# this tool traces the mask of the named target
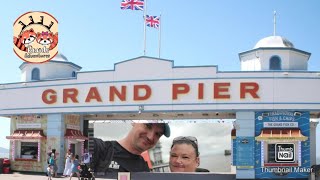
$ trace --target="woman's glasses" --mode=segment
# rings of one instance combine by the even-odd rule
[[[181,136],[177,137],[173,139],[173,143],[177,141],[186,141],[184,140],[194,142],[197,146],[198,144],[198,142],[196,138],[192,136]]]
[[[172,149],[175,144],[185,143],[187,142],[189,143],[194,147],[195,151],[197,157],[199,157],[199,153],[200,155],[198,148],[198,142],[196,138],[192,136],[180,136],[175,138],[174,137],[173,142],[171,148]]]

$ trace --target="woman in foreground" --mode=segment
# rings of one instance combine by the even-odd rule
[[[196,138],[192,136],[180,136],[175,138],[174,137],[170,152],[170,158],[169,163],[170,171],[173,172],[196,172],[196,170],[200,163],[198,146],[198,142]]]

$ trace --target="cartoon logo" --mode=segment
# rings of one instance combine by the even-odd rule
[[[13,49],[16,55],[23,60],[30,63],[42,63],[51,60],[58,52],[58,21],[51,15],[45,12],[27,12],[19,17],[13,24],[13,45],[14,43]]]
[[[295,147],[293,143],[277,143],[275,146],[275,155],[276,153],[275,160],[277,162],[294,162],[295,158]]]

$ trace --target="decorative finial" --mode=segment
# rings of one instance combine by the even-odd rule
[[[273,36],[277,35],[276,34],[276,11],[274,11],[274,29]]]

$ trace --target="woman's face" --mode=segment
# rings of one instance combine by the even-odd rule
[[[170,156],[169,165],[171,172],[195,172],[195,171],[199,164],[199,157],[196,156],[196,153],[194,147],[190,144],[186,144],[182,143],[184,144],[174,144],[170,152]]]

